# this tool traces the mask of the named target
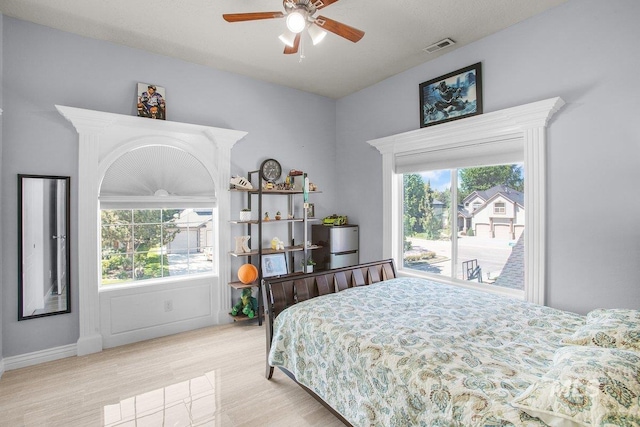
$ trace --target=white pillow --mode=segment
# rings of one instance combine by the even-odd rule
[[[559,349],[555,354],[552,369],[512,401],[512,405],[532,416],[537,417],[552,427],[597,426],[640,426],[640,354],[625,350],[593,347],[571,346]]]
[[[586,319],[586,324],[581,327],[570,337],[565,338],[560,342],[567,344],[613,348],[618,348],[637,351],[640,351],[640,310],[626,309],[597,309],[588,313]]]

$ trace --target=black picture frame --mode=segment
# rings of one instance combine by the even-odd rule
[[[424,82],[419,85],[420,103],[420,124],[421,128],[472,116],[482,114],[483,110],[482,101],[482,79],[481,64],[480,62]]]
[[[18,275],[19,279],[18,300],[18,321],[49,316],[71,312],[71,259],[70,242],[71,224],[70,220],[71,204],[70,176],[18,174],[18,227],[20,239],[18,241]]]

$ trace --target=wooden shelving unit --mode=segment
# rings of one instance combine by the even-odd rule
[[[248,288],[258,287],[258,282],[252,282],[248,284],[245,284],[239,281],[235,281],[227,283],[232,287],[232,288],[240,290]]]
[[[294,253],[304,252],[304,259],[308,259],[308,252],[321,247],[317,245],[305,245],[310,241],[308,223],[317,220],[307,218],[307,211],[303,200],[304,190],[263,189],[263,181],[258,171],[251,171],[248,175],[249,180],[256,188],[250,190],[231,188],[230,192],[243,193],[247,196],[247,206],[253,213],[258,215],[258,220],[243,221],[232,219],[229,223],[246,227],[246,235],[252,236],[250,240],[257,237],[257,245],[249,252],[237,253],[230,250],[229,255],[236,258],[247,257],[249,262],[255,265],[258,270],[258,280],[249,284],[244,284],[238,281],[229,282],[229,286],[239,290],[256,287],[258,288],[258,302],[260,315],[255,317],[261,326],[264,315],[262,296],[262,255],[281,253],[289,254],[288,274],[304,274],[300,272],[295,272],[292,263]],[[263,228],[272,224],[288,224],[287,246],[282,249],[276,250],[263,246]],[[278,220],[274,218],[264,221],[263,202],[264,196],[288,196],[288,211],[285,217]],[[302,223],[303,236],[302,240],[303,244],[293,244],[295,234],[294,229],[295,223]],[[302,218],[292,217],[296,206],[302,206]],[[243,315],[233,316],[235,321],[246,320],[253,320]],[[318,191],[308,191],[307,195],[321,193]],[[303,173],[303,182],[307,175]]]
[[[243,314],[239,314],[233,317],[230,313],[229,315],[234,321],[235,322],[242,322],[254,320],[259,320],[261,323],[264,319],[264,315],[258,316],[251,318]]]
[[[238,253],[232,252],[228,253],[232,256],[239,257],[257,255],[261,254],[264,255],[278,253],[285,253],[292,252],[303,251],[304,249],[303,245],[297,245],[295,246],[287,246],[282,250],[274,250],[270,248],[263,248],[261,251],[257,250],[253,250],[250,252]],[[320,248],[320,246],[316,245],[307,246],[307,250],[312,250]]]

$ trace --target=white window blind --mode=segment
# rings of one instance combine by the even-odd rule
[[[400,153],[395,155],[395,173],[411,173],[434,170],[496,165],[522,162],[524,158],[523,140],[519,137],[501,140],[492,140],[487,142],[477,141],[461,143],[455,143],[432,145],[425,144],[413,151]]]
[[[206,168],[196,157],[177,148],[161,145],[153,145],[139,148],[128,152],[116,159],[108,168],[101,183],[99,197],[101,209],[146,208],[154,208],[215,207],[216,203],[215,186],[210,174]]]

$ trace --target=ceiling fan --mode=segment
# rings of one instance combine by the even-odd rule
[[[360,30],[334,20],[321,16],[313,17],[317,11],[334,3],[339,0],[283,0],[284,12],[260,12],[223,14],[223,18],[228,22],[238,22],[286,17],[287,31],[278,37],[285,45],[284,54],[293,54],[298,52],[302,30],[307,29],[314,45],[318,44],[326,35],[326,30],[355,43],[363,37],[365,33]]]

